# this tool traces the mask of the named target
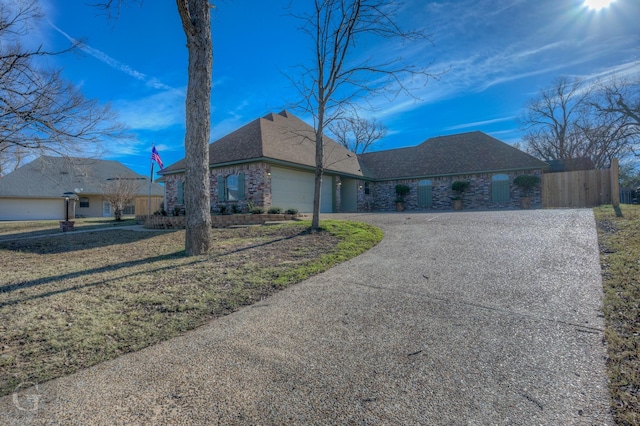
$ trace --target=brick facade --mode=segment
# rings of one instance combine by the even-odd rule
[[[410,186],[410,192],[405,198],[405,209],[412,211],[447,210],[453,209],[452,197],[456,195],[451,188],[453,182],[459,180],[465,180],[470,182],[470,186],[463,195],[463,209],[501,209],[520,208],[521,190],[513,184],[513,179],[520,174],[533,174],[541,176],[542,170],[505,173],[509,178],[509,203],[492,203],[492,177],[496,174],[463,175],[431,178],[432,186],[432,207],[419,207],[418,202],[418,184],[423,179],[407,179],[377,182],[369,182],[369,195],[365,194],[365,181],[359,182],[358,200],[358,211],[396,211],[396,198],[395,187],[398,183]],[[532,208],[541,208],[541,188],[539,184],[530,195]]]
[[[519,174],[533,174],[541,176],[542,170],[533,171],[504,173],[509,177],[509,202],[500,204],[492,202],[492,178],[494,173],[440,177],[430,178],[432,185],[432,207],[422,207],[418,206],[418,184],[423,179],[408,179],[374,182],[361,180],[357,181],[357,207],[359,212],[376,211],[395,211],[395,185],[404,184],[410,186],[410,192],[405,198],[405,210],[412,211],[452,210],[452,198],[456,195],[450,187],[455,180],[466,180],[471,184],[463,196],[463,209],[507,209],[520,208],[521,190],[513,184],[513,179]],[[269,164],[259,162],[214,169],[210,170],[211,213],[220,213],[220,206],[225,206],[229,212],[233,204],[237,205],[238,211],[247,212],[247,203],[251,200],[255,206],[267,209],[271,206],[271,182],[269,175],[271,168]],[[226,177],[226,176],[242,172],[245,176],[245,199],[232,202],[218,201],[218,176]],[[166,200],[166,210],[172,212],[175,206],[182,207],[177,203],[178,183],[184,179],[184,174],[174,174],[165,176]],[[335,199],[335,211],[340,212],[342,204],[340,187],[341,177],[336,175],[334,183]],[[530,195],[532,208],[541,208],[541,189],[539,184]]]

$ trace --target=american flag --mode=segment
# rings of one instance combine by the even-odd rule
[[[151,160],[156,162],[159,166],[161,170],[164,168],[163,163],[158,152],[155,147],[154,145],[152,148]]]

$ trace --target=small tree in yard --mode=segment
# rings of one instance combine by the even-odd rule
[[[329,123],[338,118],[348,109],[355,110],[355,100],[373,92],[380,92],[391,88],[411,94],[406,82],[417,76],[425,82],[430,75],[425,68],[407,64],[399,58],[389,58],[382,55],[360,56],[356,54],[356,46],[365,39],[370,43],[374,38],[390,39],[397,42],[424,41],[428,36],[420,31],[403,31],[394,21],[400,5],[384,0],[313,0],[311,13],[295,16],[303,22],[302,31],[308,35],[313,44],[312,55],[308,65],[300,65],[301,73],[298,79],[291,78],[292,83],[298,90],[303,100],[299,106],[313,117],[315,134],[315,180],[312,225],[313,229],[319,229],[320,196],[325,165],[324,150],[324,132]]]
[[[145,179],[133,177],[116,177],[114,178],[108,179],[103,188],[103,199],[108,202],[109,202],[113,209],[116,222],[117,221],[121,221],[124,209],[134,201],[141,187],[141,184],[146,182]]]

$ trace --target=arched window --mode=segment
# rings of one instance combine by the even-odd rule
[[[79,200],[79,207],[82,208],[87,208],[90,206],[89,199],[88,197],[80,197]]]
[[[225,177],[221,175],[218,176],[218,201],[237,201],[245,198],[245,174],[241,172],[237,174],[232,174]]]
[[[508,203],[510,199],[509,182],[509,176],[504,174],[499,174],[492,176],[492,202],[498,204],[504,204]]]
[[[432,198],[432,180],[427,179],[419,181],[418,186],[418,206],[424,208],[431,207],[433,203]]]

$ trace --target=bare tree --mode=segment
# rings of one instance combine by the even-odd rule
[[[41,48],[30,50],[23,47],[19,41],[42,16],[37,0],[17,0],[0,3],[0,163],[7,169],[15,168],[25,156],[56,154],[77,156],[78,152],[98,152],[102,140],[106,137],[123,137],[123,127],[115,121],[115,115],[108,106],[100,105],[97,101],[85,98],[79,89],[71,83],[64,80],[59,69],[47,69],[37,64],[36,57],[63,53],[46,51]]]
[[[527,104],[521,123],[528,152],[544,160],[560,160],[589,159],[596,168],[609,168],[612,158],[623,157],[629,153],[633,143],[633,135],[623,119],[612,114],[598,111],[593,105],[599,93],[594,86],[587,86],[577,79],[562,77],[557,79],[551,87],[543,90],[539,95]]]
[[[188,57],[188,83],[186,99],[185,166],[185,203],[186,225],[185,250],[187,255],[199,255],[207,253],[211,247],[210,183],[209,178],[209,152],[208,148],[210,136],[210,106],[213,57],[213,47],[211,29],[210,9],[214,7],[206,0],[175,0],[187,41]],[[108,0],[97,5],[117,16],[120,12],[120,6],[127,0]]]
[[[313,44],[313,63],[300,66],[301,72],[298,80],[290,79],[303,98],[300,107],[313,116],[315,133],[315,183],[312,228],[317,229],[319,225],[320,195],[324,168],[324,143],[323,138],[325,127],[344,112],[346,106],[352,105],[355,100],[373,92],[379,92],[390,88],[395,84],[396,89],[409,93],[409,89],[403,78],[420,76],[425,79],[430,76],[425,69],[407,65],[401,58],[387,59],[382,54],[363,58],[354,54],[359,42],[366,38],[369,43],[373,38],[394,39],[400,43],[427,39],[427,35],[420,31],[403,31],[394,21],[399,7],[392,2],[381,0],[313,0],[312,13],[294,16],[304,22],[301,30],[309,36]]]
[[[124,209],[132,203],[142,188],[143,184],[148,183],[147,179],[136,177],[118,176],[107,180],[104,184],[102,189],[103,193],[103,200],[109,202],[113,209],[116,222],[117,221],[121,221]]]
[[[602,116],[609,117],[609,120],[616,119],[620,121],[627,131],[635,136],[640,136],[640,80],[635,81],[614,76],[600,84],[599,89],[599,96],[591,103]]]
[[[331,122],[328,126],[329,130],[334,136],[336,141],[346,148],[355,153],[360,154],[365,152],[378,141],[386,136],[387,132],[387,128],[381,123],[374,118],[370,119],[363,118],[356,114],[349,116]]]

